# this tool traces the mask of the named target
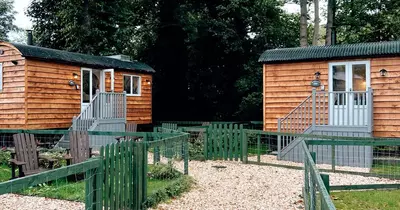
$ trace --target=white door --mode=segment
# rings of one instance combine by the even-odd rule
[[[96,95],[96,90],[101,87],[100,86],[99,81],[100,83],[99,75],[100,77],[100,72],[96,70],[93,70],[89,68],[82,68],[81,71],[81,112],[83,112],[90,103],[95,95]]]
[[[330,103],[329,112],[329,121],[330,125],[340,125],[345,126],[349,125],[358,126],[363,126],[367,125],[367,91],[370,86],[370,65],[369,61],[359,61],[355,62],[329,63],[329,99]]]

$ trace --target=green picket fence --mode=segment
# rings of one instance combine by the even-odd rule
[[[204,154],[205,158],[210,160],[213,159],[233,160],[237,161],[239,160],[243,161],[243,151],[248,151],[245,147],[246,143],[244,139],[243,125],[231,124],[213,124],[208,127],[206,136],[204,142]]]

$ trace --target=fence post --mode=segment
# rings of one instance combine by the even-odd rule
[[[160,153],[159,146],[154,146],[153,162],[153,164],[154,164],[160,161]],[[158,127],[154,127],[153,130],[154,133],[157,133],[158,131]],[[158,138],[155,139],[158,140]]]
[[[77,116],[74,116],[72,122],[72,130],[75,130],[73,131],[77,130]]]
[[[278,133],[279,133],[277,137],[277,141],[278,153],[278,157],[277,157],[279,161],[281,158],[281,135],[279,135],[281,131],[281,118],[278,118]]]
[[[310,152],[310,154],[315,164],[316,164],[316,152]]]
[[[312,91],[312,130],[315,130],[316,120],[316,88],[313,88]]]
[[[242,152],[243,160],[242,160],[244,164],[247,164],[248,162],[248,146],[247,135],[244,129],[243,130],[243,126],[241,123],[240,128],[240,129],[242,136]]]
[[[184,150],[184,174],[187,175],[188,175],[189,154],[188,135],[188,134],[183,138]]]
[[[327,174],[320,174],[326,188],[328,193],[330,194],[330,190],[329,175]],[[321,198],[323,197],[322,195]]]
[[[101,107],[100,104],[104,105],[104,103],[103,98],[101,93],[100,95],[100,91],[98,88],[96,91],[97,98],[98,96],[97,101],[95,109],[94,114],[92,112],[92,115],[94,115],[93,118],[98,119],[100,119],[102,115],[102,113],[100,111]]]
[[[141,176],[142,182],[142,199],[141,203],[142,205],[145,200],[146,202],[147,194],[147,178],[148,160],[148,149],[147,145],[148,141],[148,133],[145,133],[143,140],[143,144],[142,161],[142,165],[143,163]]]
[[[336,149],[334,144],[331,145],[331,148],[332,152],[331,150],[332,156],[331,154],[332,161],[331,159],[332,163],[331,161],[332,167],[332,171],[335,172],[336,160],[336,155],[335,153]]]
[[[203,139],[203,149],[204,151],[203,150],[205,160],[208,160],[208,144],[209,132],[210,126],[208,126],[205,131],[205,133]]]

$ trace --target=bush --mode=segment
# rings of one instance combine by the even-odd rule
[[[6,149],[0,149],[0,165],[9,165],[9,161],[11,157],[11,153],[10,152],[5,150]]]
[[[194,182],[193,178],[192,178],[188,176],[181,176],[181,177],[173,181],[166,187],[165,188],[158,191],[147,197],[146,201],[144,203],[144,207],[146,208],[155,207],[157,204],[167,200],[171,198],[174,198],[180,195],[185,192],[189,191]]]
[[[152,179],[166,180],[166,179],[170,180],[171,179],[175,179],[183,175],[173,167],[173,163],[171,161],[167,163],[169,164],[163,164],[157,163],[152,167],[151,167],[149,172],[148,173],[149,178]]]
[[[53,168],[59,168],[66,165],[66,161],[64,158],[65,153],[66,155],[66,150],[64,149],[59,148],[56,148],[52,149],[43,149],[40,151],[40,155],[43,156],[47,157],[51,159],[55,159],[56,160],[54,163]],[[39,162],[39,166],[41,167],[48,168],[49,166],[49,162],[46,160],[40,160]]]
[[[190,139],[189,144],[189,156],[190,160],[198,160],[203,161],[205,160],[204,155],[204,134],[203,137],[199,135],[197,137]]]

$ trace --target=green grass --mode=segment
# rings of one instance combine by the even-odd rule
[[[6,165],[1,165],[0,163],[0,182],[3,182],[9,180],[11,177],[11,168]]]
[[[335,205],[337,209],[347,209],[351,210],[372,209],[376,210],[380,209],[391,210],[395,210],[400,209],[400,190],[372,190],[370,191],[352,191],[332,192],[331,196]]]
[[[398,164],[392,164],[385,162],[380,161],[373,164],[371,171],[371,173],[375,174],[390,175],[396,176],[400,176],[400,165]]]
[[[47,184],[44,183],[34,187],[31,187],[22,191],[16,193],[24,195],[60,199],[65,200],[85,202],[85,182],[84,180],[76,182],[72,181],[67,182],[66,178],[62,178],[64,179],[57,180]],[[152,178],[148,177],[147,182],[148,183],[147,194],[149,201],[147,202],[149,206],[153,206],[159,203],[168,199],[179,195],[184,192],[188,191],[193,181],[190,177],[181,175],[179,172],[179,176],[169,179],[165,179],[161,180],[156,178]],[[11,177],[11,168],[5,165],[0,165],[0,182],[8,181]],[[157,167],[149,164],[149,171],[155,170]]]

